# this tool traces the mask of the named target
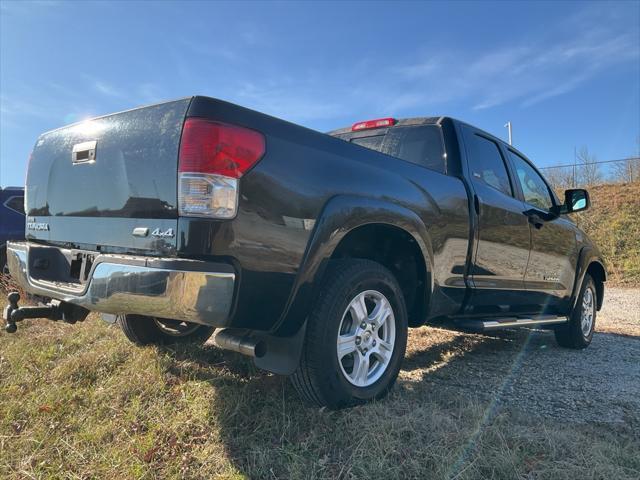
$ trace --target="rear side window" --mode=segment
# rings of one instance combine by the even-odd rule
[[[5,202],[5,206],[10,209],[20,214],[24,215],[24,197],[20,196],[15,196],[10,198]]]
[[[480,181],[494,188],[507,195],[512,196],[512,189],[506,167],[498,146],[495,142],[484,137],[474,133],[466,134],[470,159],[470,164],[471,174],[474,181]]]
[[[427,125],[425,126],[403,126],[390,128],[385,135],[378,135],[356,138],[351,138],[351,142],[404,160],[446,174],[444,151],[441,132],[439,126]]]

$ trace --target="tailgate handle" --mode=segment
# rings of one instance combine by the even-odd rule
[[[74,165],[77,164],[94,162],[96,154],[96,147],[97,141],[94,140],[81,143],[74,145],[72,151],[72,162]]]

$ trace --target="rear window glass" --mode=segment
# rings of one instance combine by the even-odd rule
[[[362,146],[368,148],[378,151],[382,151],[382,143],[385,135],[379,135],[375,136],[356,138],[352,139],[351,142]]]
[[[351,142],[428,168],[445,174],[445,165],[444,150],[440,128],[433,125],[426,126],[416,126],[396,127],[389,129],[385,135],[376,135],[349,139]]]

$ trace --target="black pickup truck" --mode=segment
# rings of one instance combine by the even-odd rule
[[[197,96],[109,115],[48,132],[38,138],[30,160],[26,184],[26,242],[9,242],[6,249],[11,276],[27,291],[44,299],[40,306],[18,306],[19,294],[11,293],[4,314],[7,332],[16,331],[16,322],[32,317],[79,322],[93,309],[120,326],[129,339],[138,344],[204,341],[218,328],[213,340],[221,347],[252,356],[260,368],[290,376],[302,397],[310,402],[335,408],[382,397],[393,385],[404,357],[408,327],[444,322],[462,329],[484,330],[528,326],[553,329],[561,347],[584,348],[591,342],[597,310],[602,306],[606,273],[600,252],[566,215],[589,207],[587,191],[569,189],[560,201],[531,161],[512,146],[466,123],[447,117],[372,120],[324,134],[217,99]]]

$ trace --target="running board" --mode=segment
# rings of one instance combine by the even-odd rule
[[[561,324],[568,322],[567,317],[543,316],[530,318],[518,318],[518,317],[486,319],[470,319],[458,320],[456,324],[465,329],[476,331],[490,331],[508,328],[526,327]]]

